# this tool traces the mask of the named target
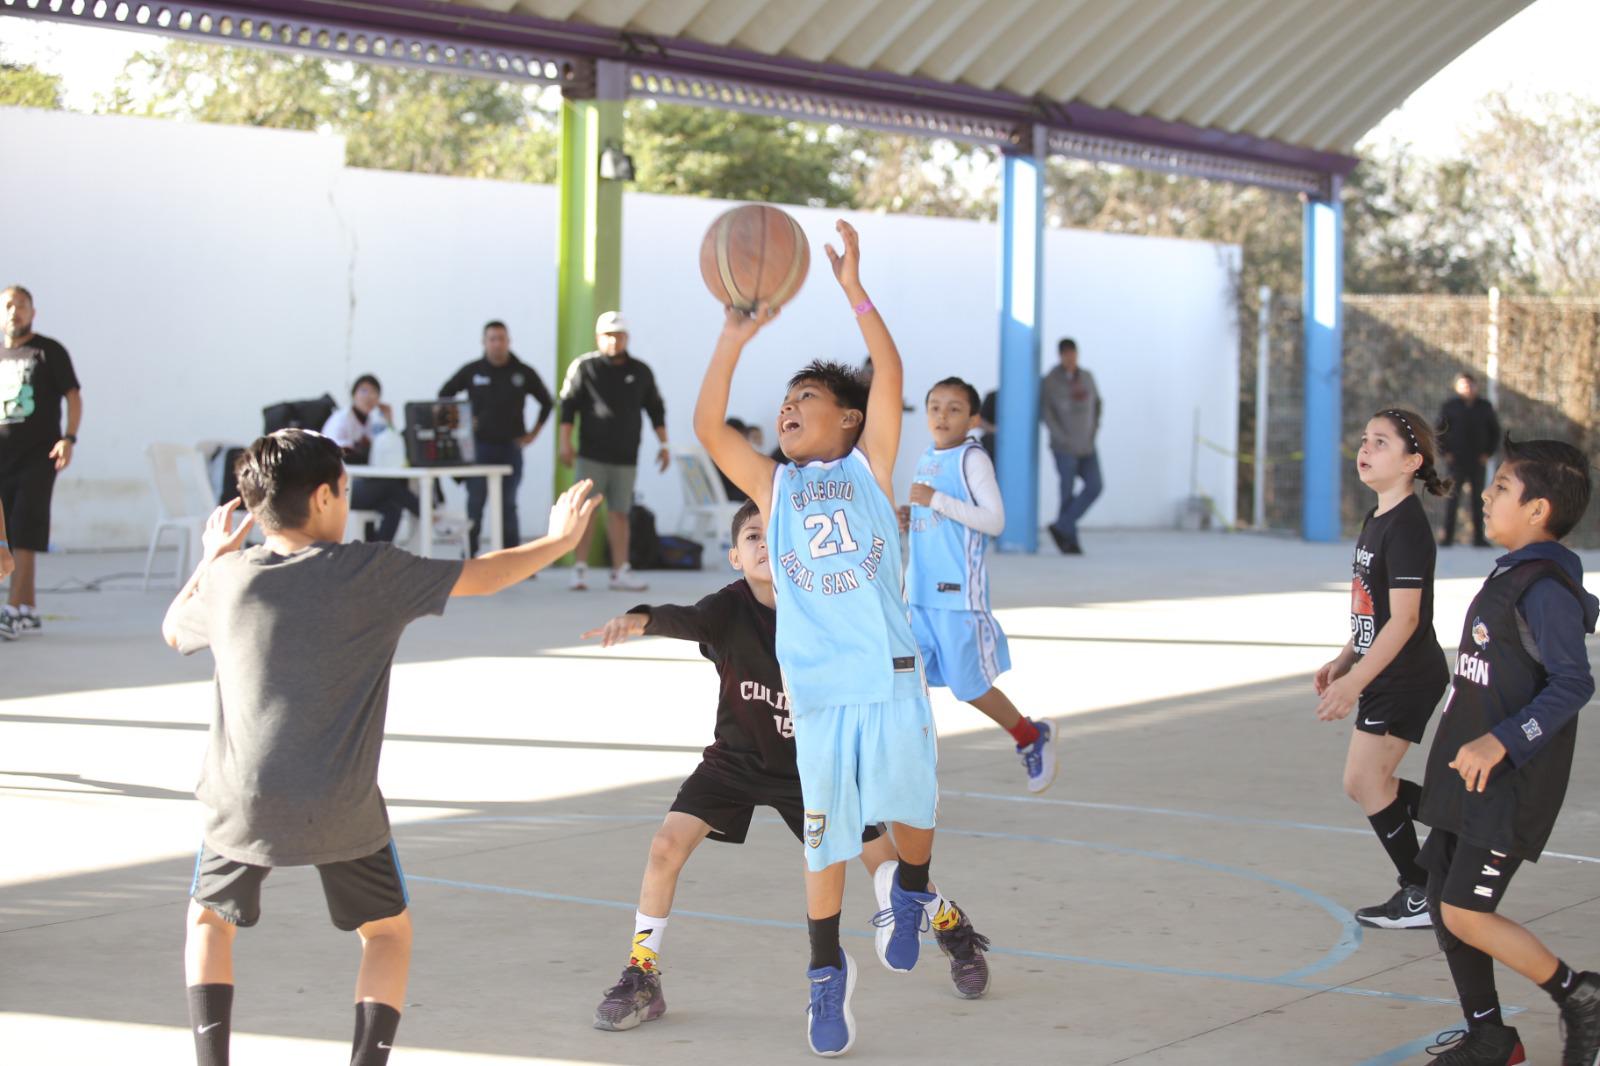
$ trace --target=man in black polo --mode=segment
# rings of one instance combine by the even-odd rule
[[[571,363],[561,389],[560,456],[562,464],[574,467],[576,479],[593,479],[596,492],[604,495],[607,512],[606,528],[611,561],[610,588],[617,590],[643,590],[648,586],[629,567],[629,520],[641,438],[641,410],[649,417],[658,439],[657,466],[663,472],[670,460],[663,402],[649,367],[629,354],[627,326],[619,311],[601,314],[596,327],[598,349]],[[587,589],[587,561],[594,523],[589,523],[577,547],[572,586],[574,590]],[[575,423],[577,443],[573,442]]]
[[[503,321],[489,321],[483,329],[483,357],[460,368],[439,390],[441,398],[466,393],[473,409],[476,463],[510,465],[513,471],[503,487],[503,547],[510,548],[521,543],[516,499],[523,471],[523,449],[536,439],[550,415],[554,402],[539,374],[512,353],[509,332]],[[486,478],[467,478],[466,483],[470,529],[470,553],[478,553],[483,512],[488,490]],[[525,407],[528,396],[537,401],[541,410],[531,431],[526,430]]]
[[[26,288],[17,284],[0,291],[0,310],[3,345],[0,349],[0,505],[6,517],[10,550],[15,562],[7,604],[0,611],[0,637],[38,634],[43,630],[36,608],[36,555],[49,550],[52,493],[56,477],[72,460],[82,413],[81,391],[68,352],[58,341],[33,332],[34,300]],[[67,406],[67,432],[61,432],[61,405]]]
[[[1446,499],[1440,543],[1444,547],[1454,543],[1459,502],[1463,488],[1469,488],[1467,504],[1472,517],[1474,533],[1473,545],[1487,548],[1481,499],[1484,492],[1488,459],[1501,447],[1501,428],[1492,404],[1478,394],[1475,379],[1471,373],[1462,372],[1455,378],[1455,395],[1442,406],[1438,421],[1441,457],[1448,467],[1455,486]]]

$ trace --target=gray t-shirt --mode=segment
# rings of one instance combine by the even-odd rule
[[[1045,375],[1042,382],[1040,400],[1041,418],[1048,432],[1050,449],[1080,457],[1093,454],[1103,404],[1092,374],[1080,367],[1075,376],[1069,376],[1064,367],[1057,365]]]
[[[384,847],[391,835],[385,805],[376,782],[393,657],[405,626],[425,614],[442,614],[463,563],[425,559],[383,543],[320,543],[284,557],[261,545],[216,560],[207,570],[199,590],[177,613],[178,650],[187,655],[210,646],[216,662],[216,702],[206,760],[195,795],[209,810],[204,840],[216,852],[234,861],[263,866],[326,864],[364,857]]]

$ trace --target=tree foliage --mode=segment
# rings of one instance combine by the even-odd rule
[[[45,73],[31,66],[0,61],[0,106],[10,106],[57,110],[63,107],[61,80],[59,76]]]

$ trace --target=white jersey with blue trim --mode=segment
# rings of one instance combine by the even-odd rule
[[[908,590],[909,601],[919,607],[979,611],[989,610],[989,588],[985,557],[989,536],[926,506],[912,505],[910,511]],[[953,448],[941,449],[931,445],[919,461],[914,481],[927,484],[937,492],[966,503],[975,502],[965,474],[965,459],[972,449],[982,450],[978,441],[968,438]]]
[[[857,448],[838,461],[782,464],[775,470],[768,529],[768,547],[777,599],[776,652],[790,698],[796,707],[821,707],[886,701],[922,691],[920,663],[904,595],[897,520],[892,503],[883,493],[864,454]]]

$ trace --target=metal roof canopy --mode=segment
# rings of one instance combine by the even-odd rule
[[[1532,0],[1479,0],[1466,8],[1424,0],[786,0],[230,0],[196,3],[143,0],[0,0],[0,12],[342,58],[394,63],[453,73],[562,86],[575,96],[592,91],[596,60],[624,62],[628,95],[981,143],[1270,187],[1324,199],[1357,161],[1347,153],[1359,137],[1440,67]]]

